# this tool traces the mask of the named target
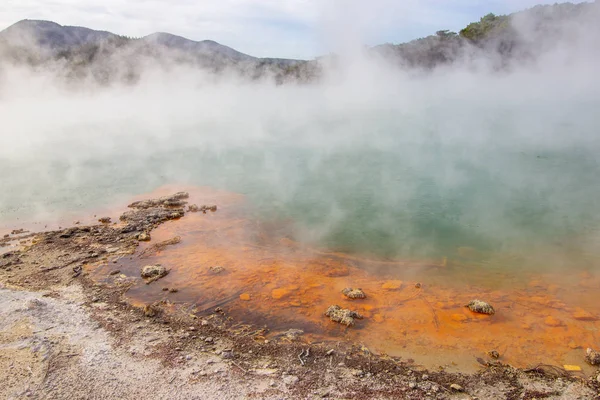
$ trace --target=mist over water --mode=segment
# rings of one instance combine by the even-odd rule
[[[293,221],[283,234],[325,248],[389,258],[437,259],[457,254],[457,248],[472,248],[484,262],[502,254],[516,267],[536,253],[545,255],[530,264],[548,263],[597,267],[600,209],[598,117],[600,87],[590,68],[535,70],[494,74],[448,70],[424,76],[411,76],[375,63],[363,63],[320,84],[275,86],[268,83],[212,82],[188,71],[150,76],[136,86],[73,91],[54,85],[52,79],[18,70],[4,72],[0,101],[2,127],[0,215],[5,222],[17,218],[38,218],[75,208],[88,209],[150,190],[169,182],[212,186],[247,195],[257,217],[266,222]],[[501,268],[510,267],[503,258]]]

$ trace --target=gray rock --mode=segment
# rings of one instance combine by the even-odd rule
[[[591,365],[595,366],[600,365],[600,352],[598,352],[590,348],[587,348],[586,353],[585,360]]]
[[[342,294],[351,299],[362,299],[366,298],[366,294],[359,288],[346,288],[342,290]]]
[[[286,385],[291,386],[295,384],[299,381],[299,378],[297,376],[291,375],[287,375],[283,377],[283,381]]]
[[[144,266],[141,270],[141,276],[144,278],[158,278],[166,276],[168,273],[167,269],[163,266],[159,265],[146,265],[148,266]]]
[[[471,301],[465,306],[468,307],[472,312],[491,315],[495,314],[495,311],[493,307],[489,304],[483,301],[476,299]]]
[[[362,319],[363,317],[359,313],[352,311],[348,309],[343,309],[337,305],[332,305],[326,310],[325,315],[331,319],[329,320],[348,326],[353,326],[355,323],[355,319]]]

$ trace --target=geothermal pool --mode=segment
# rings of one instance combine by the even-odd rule
[[[523,366],[533,360],[555,364],[581,364],[584,348],[600,346],[597,293],[600,286],[600,121],[596,72],[551,71],[487,74],[453,71],[418,78],[375,70],[367,75],[307,86],[192,82],[190,76],[144,82],[134,88],[109,88],[83,93],[14,81],[14,95],[2,98],[3,145],[0,149],[0,233],[23,227],[38,230],[95,222],[94,214],[118,217],[118,210],[135,196],[149,196],[191,188],[192,202],[218,204],[217,213],[190,214],[153,232],[153,243],[181,235],[182,242],[146,259],[121,259],[118,266],[127,275],[138,277],[140,264],[163,263],[174,271],[154,285],[137,285],[128,293],[132,301],[142,304],[167,296],[177,304],[194,303],[200,311],[222,301],[239,320],[269,326],[275,333],[291,328],[303,329],[310,340],[352,340],[376,351],[402,356],[430,366],[477,368],[476,358],[491,350],[499,351],[504,361]],[[354,308],[366,317],[348,330],[329,322],[322,314],[331,303]],[[498,311],[493,317],[473,315],[462,306],[475,297],[490,302]],[[339,293],[346,286],[363,288],[368,299],[350,302]],[[227,270],[223,275],[210,275],[208,268],[218,264]],[[162,286],[177,287],[180,292],[164,294]],[[387,281],[394,281],[395,291],[383,288]]]
[[[252,205],[246,196],[211,188],[190,187],[190,204],[218,204],[218,212],[188,213],[182,220],[167,222],[152,233],[152,242],[142,244],[136,255],[119,259],[91,272],[96,279],[105,280],[111,270],[119,269],[123,275],[137,278],[137,282],[127,293],[129,300],[140,306],[166,298],[173,305],[200,314],[211,313],[218,305],[240,322],[269,327],[271,338],[289,329],[302,329],[307,340],[314,342],[347,341],[365,346],[371,351],[410,359],[429,368],[443,367],[449,370],[473,371],[479,367],[478,358],[493,361],[485,354],[493,349],[501,353],[501,361],[522,367],[542,363],[557,365],[574,364],[587,368],[582,361],[584,348],[598,344],[600,305],[596,299],[600,276],[597,270],[581,265],[572,265],[567,268],[531,269],[514,267],[520,259],[509,253],[496,252],[493,257],[473,247],[457,247],[440,257],[379,258],[348,253],[295,240],[286,229],[293,221],[265,222],[256,218]],[[332,303],[357,311],[365,317],[349,329],[332,322],[322,314]],[[140,266],[157,263],[171,268],[170,274],[148,286],[139,278]],[[464,305],[474,298],[484,299],[496,308],[496,314],[492,316],[471,313]],[[180,236],[181,243],[139,256],[150,245]],[[346,287],[361,287],[368,298],[351,301],[340,292]],[[175,190],[175,186],[168,186],[143,197],[169,194]],[[215,266],[222,266],[224,271],[215,275],[211,270]],[[528,255],[530,261],[537,258],[533,249]],[[162,288],[177,288],[176,294]]]

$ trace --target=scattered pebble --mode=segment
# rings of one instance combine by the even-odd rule
[[[295,384],[299,381],[299,378],[297,376],[291,375],[287,375],[283,377],[283,381],[286,385],[291,386]]]
[[[455,383],[450,385],[450,389],[451,389],[458,392],[463,392],[464,390],[462,386],[458,384]]]

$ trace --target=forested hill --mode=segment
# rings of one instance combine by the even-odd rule
[[[550,5],[539,5],[527,10],[507,15],[488,14],[457,32],[441,30],[430,36],[401,44],[386,44],[374,47],[372,51],[395,63],[407,67],[432,68],[457,62],[466,62],[487,58],[498,68],[513,63],[534,61],[546,53],[561,48],[566,49],[585,48],[593,52],[600,40],[600,0],[590,3],[566,3]]]

